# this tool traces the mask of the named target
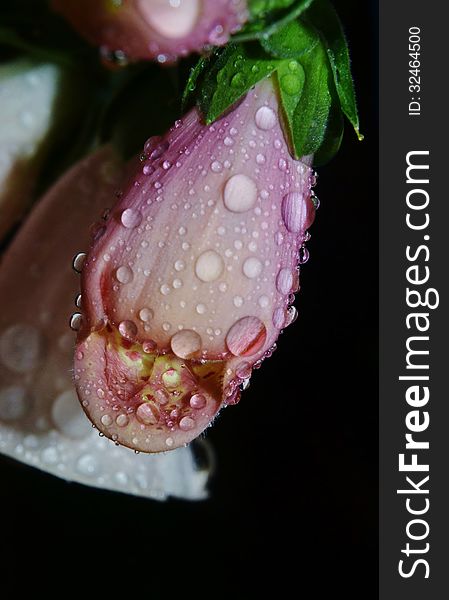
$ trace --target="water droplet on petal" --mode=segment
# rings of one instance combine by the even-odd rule
[[[257,277],[261,274],[263,267],[262,262],[258,258],[254,257],[249,257],[251,258],[246,259],[243,265],[243,272],[246,277],[252,279]]]
[[[192,430],[195,426],[195,421],[190,417],[186,416],[181,419],[179,423],[179,426],[181,430],[186,431]]]
[[[287,312],[285,323],[286,327],[290,325],[295,322],[298,316],[298,312],[295,306],[290,306]]]
[[[205,407],[207,402],[205,396],[201,394],[195,394],[191,396],[189,403],[191,407],[192,408],[197,410]]]
[[[270,107],[266,106],[261,106],[257,111],[255,115],[255,122],[258,128],[264,130],[270,130],[276,125],[277,119],[275,112]]]
[[[222,257],[216,252],[212,250],[209,250],[202,253],[197,259],[195,265],[195,273],[200,280],[204,282],[210,282],[214,281],[220,277],[224,269],[224,265]]]
[[[224,189],[223,198],[225,207],[232,212],[240,213],[245,212],[254,207],[257,199],[257,187],[254,181],[249,177],[243,174],[238,174],[233,176],[227,181]]]
[[[100,420],[103,426],[108,427],[113,424],[111,423],[113,422],[111,416],[106,414],[102,416]]]
[[[129,267],[125,265],[118,267],[116,271],[115,276],[118,282],[124,284],[130,283],[133,279],[133,272],[130,267]]]
[[[284,325],[285,319],[285,312],[282,308],[278,308],[274,311],[273,315],[273,319],[272,317],[273,324],[277,329],[281,329]]]
[[[128,208],[123,211],[121,215],[121,222],[124,227],[131,229],[139,226],[142,220],[142,216],[140,212],[132,208]]]
[[[120,334],[125,338],[129,340],[134,340],[138,332],[137,327],[133,321],[129,320],[123,320],[119,325],[118,329]]]
[[[236,356],[250,356],[256,353],[262,348],[265,343],[267,334],[265,326],[259,318],[252,316],[247,316],[237,321],[230,329],[226,337],[226,344],[230,352]]]
[[[305,223],[307,216],[307,212],[303,195],[299,192],[295,191],[289,193],[283,197],[281,211],[283,220],[288,231],[294,233],[298,233],[305,227]]]
[[[222,164],[218,161],[213,161],[211,164],[211,170],[215,173],[219,173],[221,172],[223,168]]]
[[[142,308],[139,312],[139,317],[143,322],[147,322],[151,320],[153,317],[153,312],[151,309],[147,308]]]
[[[277,289],[280,293],[285,295],[289,293],[291,290],[293,282],[293,277],[292,273],[289,269],[285,268],[280,270],[277,277],[276,281],[276,285]]]
[[[310,256],[308,249],[304,246],[302,246],[299,250],[298,256],[298,260],[299,264],[304,264],[309,260]]]
[[[170,341],[171,348],[175,355],[183,359],[191,358],[201,349],[202,345],[201,337],[193,330],[184,329],[174,334]]]
[[[136,416],[139,421],[146,425],[153,425],[157,423],[159,419],[159,416],[156,408],[149,403],[143,403],[138,406],[136,412]]]
[[[127,415],[123,414],[121,414],[117,416],[116,420],[116,424],[120,427],[124,427],[129,423],[129,419]]]
[[[264,295],[263,295],[259,297],[258,302],[259,306],[262,308],[266,308],[269,304],[269,300],[268,296]]]

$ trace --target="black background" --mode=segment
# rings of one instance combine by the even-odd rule
[[[150,598],[171,598],[182,594],[221,597],[226,591],[238,597],[273,589],[276,597],[327,598],[334,595],[367,599],[377,597],[377,370],[378,259],[377,158],[377,10],[374,2],[335,0],[350,43],[364,142],[360,144],[348,126],[340,153],[329,165],[320,169],[317,192],[321,202],[309,244],[311,259],[302,269],[302,289],[296,301],[300,319],[280,337],[277,351],[252,378],[251,385],[238,406],[225,409],[207,435],[216,450],[218,466],[208,502],[192,503],[174,500],[160,503],[71,484],[2,458],[0,464],[2,580],[18,593],[23,585],[65,593],[79,585],[86,594],[116,595],[126,590],[129,598],[143,592]]]

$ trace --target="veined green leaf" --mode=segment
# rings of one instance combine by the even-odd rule
[[[307,52],[311,51],[319,41],[319,36],[317,32],[299,19],[292,21],[275,33],[267,38],[263,38],[260,42],[267,53],[280,58],[298,58]]]
[[[221,115],[253,86],[273,72],[277,65],[277,61],[264,53],[260,46],[252,44],[242,45],[230,44],[220,52],[218,58],[212,68],[208,72],[203,83],[199,101],[201,109],[207,123],[211,123]]]
[[[350,61],[348,47],[342,26],[336,11],[328,0],[316,0],[308,12],[308,16],[320,32],[325,44],[329,60],[333,73],[336,88],[340,101],[342,110],[354,128],[357,135],[360,140],[364,138],[359,131],[359,120],[357,110],[354,87],[350,67]]]

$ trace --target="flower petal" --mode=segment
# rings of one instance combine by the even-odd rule
[[[314,219],[314,208],[310,197],[312,177],[309,157],[299,162],[290,157],[279,121],[277,95],[270,79],[250,92],[239,106],[211,126],[204,125],[196,108],[172,128],[165,137],[147,141],[142,163],[125,188],[121,199],[109,215],[104,234],[96,240],[86,260],[82,273],[83,321],[79,334],[75,367],[78,393],[97,428],[120,443],[149,453],[175,447],[193,440],[211,421],[221,406],[237,402],[238,385],[250,376],[252,368],[271,353],[280,331],[293,320],[289,305],[299,284],[297,266],[308,228]],[[118,427],[114,416],[124,411],[128,416],[126,427]],[[196,397],[202,396],[199,409]]]
[[[0,447],[5,454],[58,476],[86,484],[162,499],[170,495],[193,499],[204,498],[208,472],[196,469],[192,450],[182,449],[172,455],[150,457],[138,456],[124,448],[116,447],[107,440],[99,438],[82,411],[72,381],[73,334],[68,325],[70,315],[75,309],[76,276],[71,267],[72,258],[79,249],[88,247],[89,224],[116,200],[115,192],[123,171],[123,166],[109,147],[105,147],[76,165],[58,181],[38,204],[17,235],[3,258],[0,270],[0,288],[2,292],[0,319]]]

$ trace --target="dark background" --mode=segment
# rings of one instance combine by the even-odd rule
[[[377,379],[378,249],[377,168],[377,9],[374,1],[340,0],[334,2],[343,21],[350,44],[364,142],[360,143],[348,126],[342,148],[334,161],[319,170],[317,193],[321,202],[308,247],[312,256],[301,272],[302,289],[295,303],[299,311],[299,320],[280,337],[277,351],[254,376],[239,405],[225,409],[207,435],[217,453],[217,470],[210,487],[211,499],[197,504],[174,500],[160,503],[71,484],[1,458],[1,579],[18,593],[23,585],[66,593],[78,586],[87,594],[116,595],[125,589],[130,598],[143,592],[150,598],[173,598],[176,594],[220,597],[227,592],[238,598],[272,589],[276,597],[323,598],[334,596],[369,599],[377,597]],[[64,581],[62,588],[56,587],[56,580]]]

